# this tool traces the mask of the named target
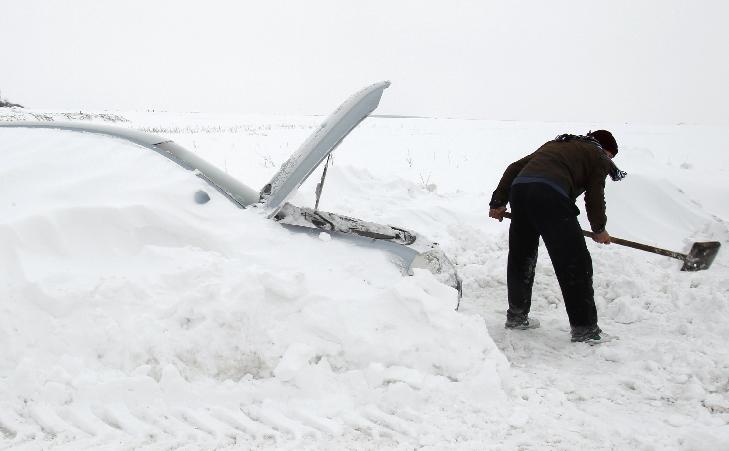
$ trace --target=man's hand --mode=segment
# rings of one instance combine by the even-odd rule
[[[500,222],[503,221],[504,215],[506,211],[506,207],[500,207],[496,208],[491,208],[489,211],[489,217],[496,219]]]
[[[610,244],[611,241],[609,233],[605,230],[599,233],[593,233],[592,238],[594,241],[603,244]]]

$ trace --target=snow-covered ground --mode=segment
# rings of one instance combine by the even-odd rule
[[[404,278],[387,254],[319,236],[293,233],[262,217],[254,208],[241,211],[190,173],[151,151],[117,139],[73,132],[0,128],[0,392],[0,449],[63,449],[555,449],[724,450],[729,448],[729,235],[729,128],[694,125],[565,124],[371,117],[363,122],[336,151],[319,208],[324,210],[412,229],[441,244],[465,280],[461,310],[455,312],[456,293],[423,271]],[[505,166],[561,132],[581,133],[600,127],[613,130],[622,148],[615,162],[630,174],[623,182],[608,182],[608,231],[613,235],[685,253],[693,241],[720,241],[723,247],[709,271],[681,273],[679,261],[614,245],[589,244],[595,268],[595,290],[601,328],[620,339],[596,347],[570,343],[566,313],[548,256],[541,251],[535,282],[533,312],[543,327],[525,332],[503,329],[506,300],[505,274],[508,225],[488,219],[488,200]],[[258,190],[323,118],[138,112],[90,115],[0,110],[0,120],[32,119],[89,120],[150,131],[173,139]],[[313,206],[317,171],[291,201],[299,206]],[[192,200],[196,190],[205,189],[213,200],[201,206]]]

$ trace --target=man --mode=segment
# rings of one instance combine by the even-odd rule
[[[528,329],[538,327],[540,322],[529,316],[538,245],[541,236],[549,253],[562,293],[570,324],[572,341],[598,343],[609,339],[598,326],[592,281],[592,262],[577,217],[579,210],[575,203],[577,197],[584,193],[587,216],[591,226],[594,242],[610,244],[610,236],[606,229],[606,218],[604,191],[606,175],[610,175],[613,180],[621,180],[626,174],[616,167],[612,160],[618,152],[617,142],[609,131],[598,130],[583,136],[564,134],[544,144],[538,150],[508,166],[492,196],[489,216],[502,221],[505,214],[507,202],[511,204],[511,222],[509,232],[509,251],[507,267],[508,309],[505,327],[511,329]]]

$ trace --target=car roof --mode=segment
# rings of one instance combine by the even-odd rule
[[[187,170],[194,171],[197,176],[203,179],[237,205],[243,208],[260,201],[260,196],[258,192],[171,140],[155,134],[122,127],[96,124],[53,121],[39,122],[13,121],[13,122],[0,123],[0,127],[44,128],[87,133],[95,133],[123,139],[154,151],[173,161]]]

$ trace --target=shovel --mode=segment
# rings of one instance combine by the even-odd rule
[[[611,236],[610,242],[621,245],[673,258],[683,261],[683,265],[680,271],[696,271],[708,269],[716,256],[720,247],[720,242],[713,241],[709,242],[694,242],[688,255],[684,254],[619,238]],[[582,230],[584,236],[592,238],[594,234],[593,232]],[[504,217],[512,219],[511,212],[505,212]]]

